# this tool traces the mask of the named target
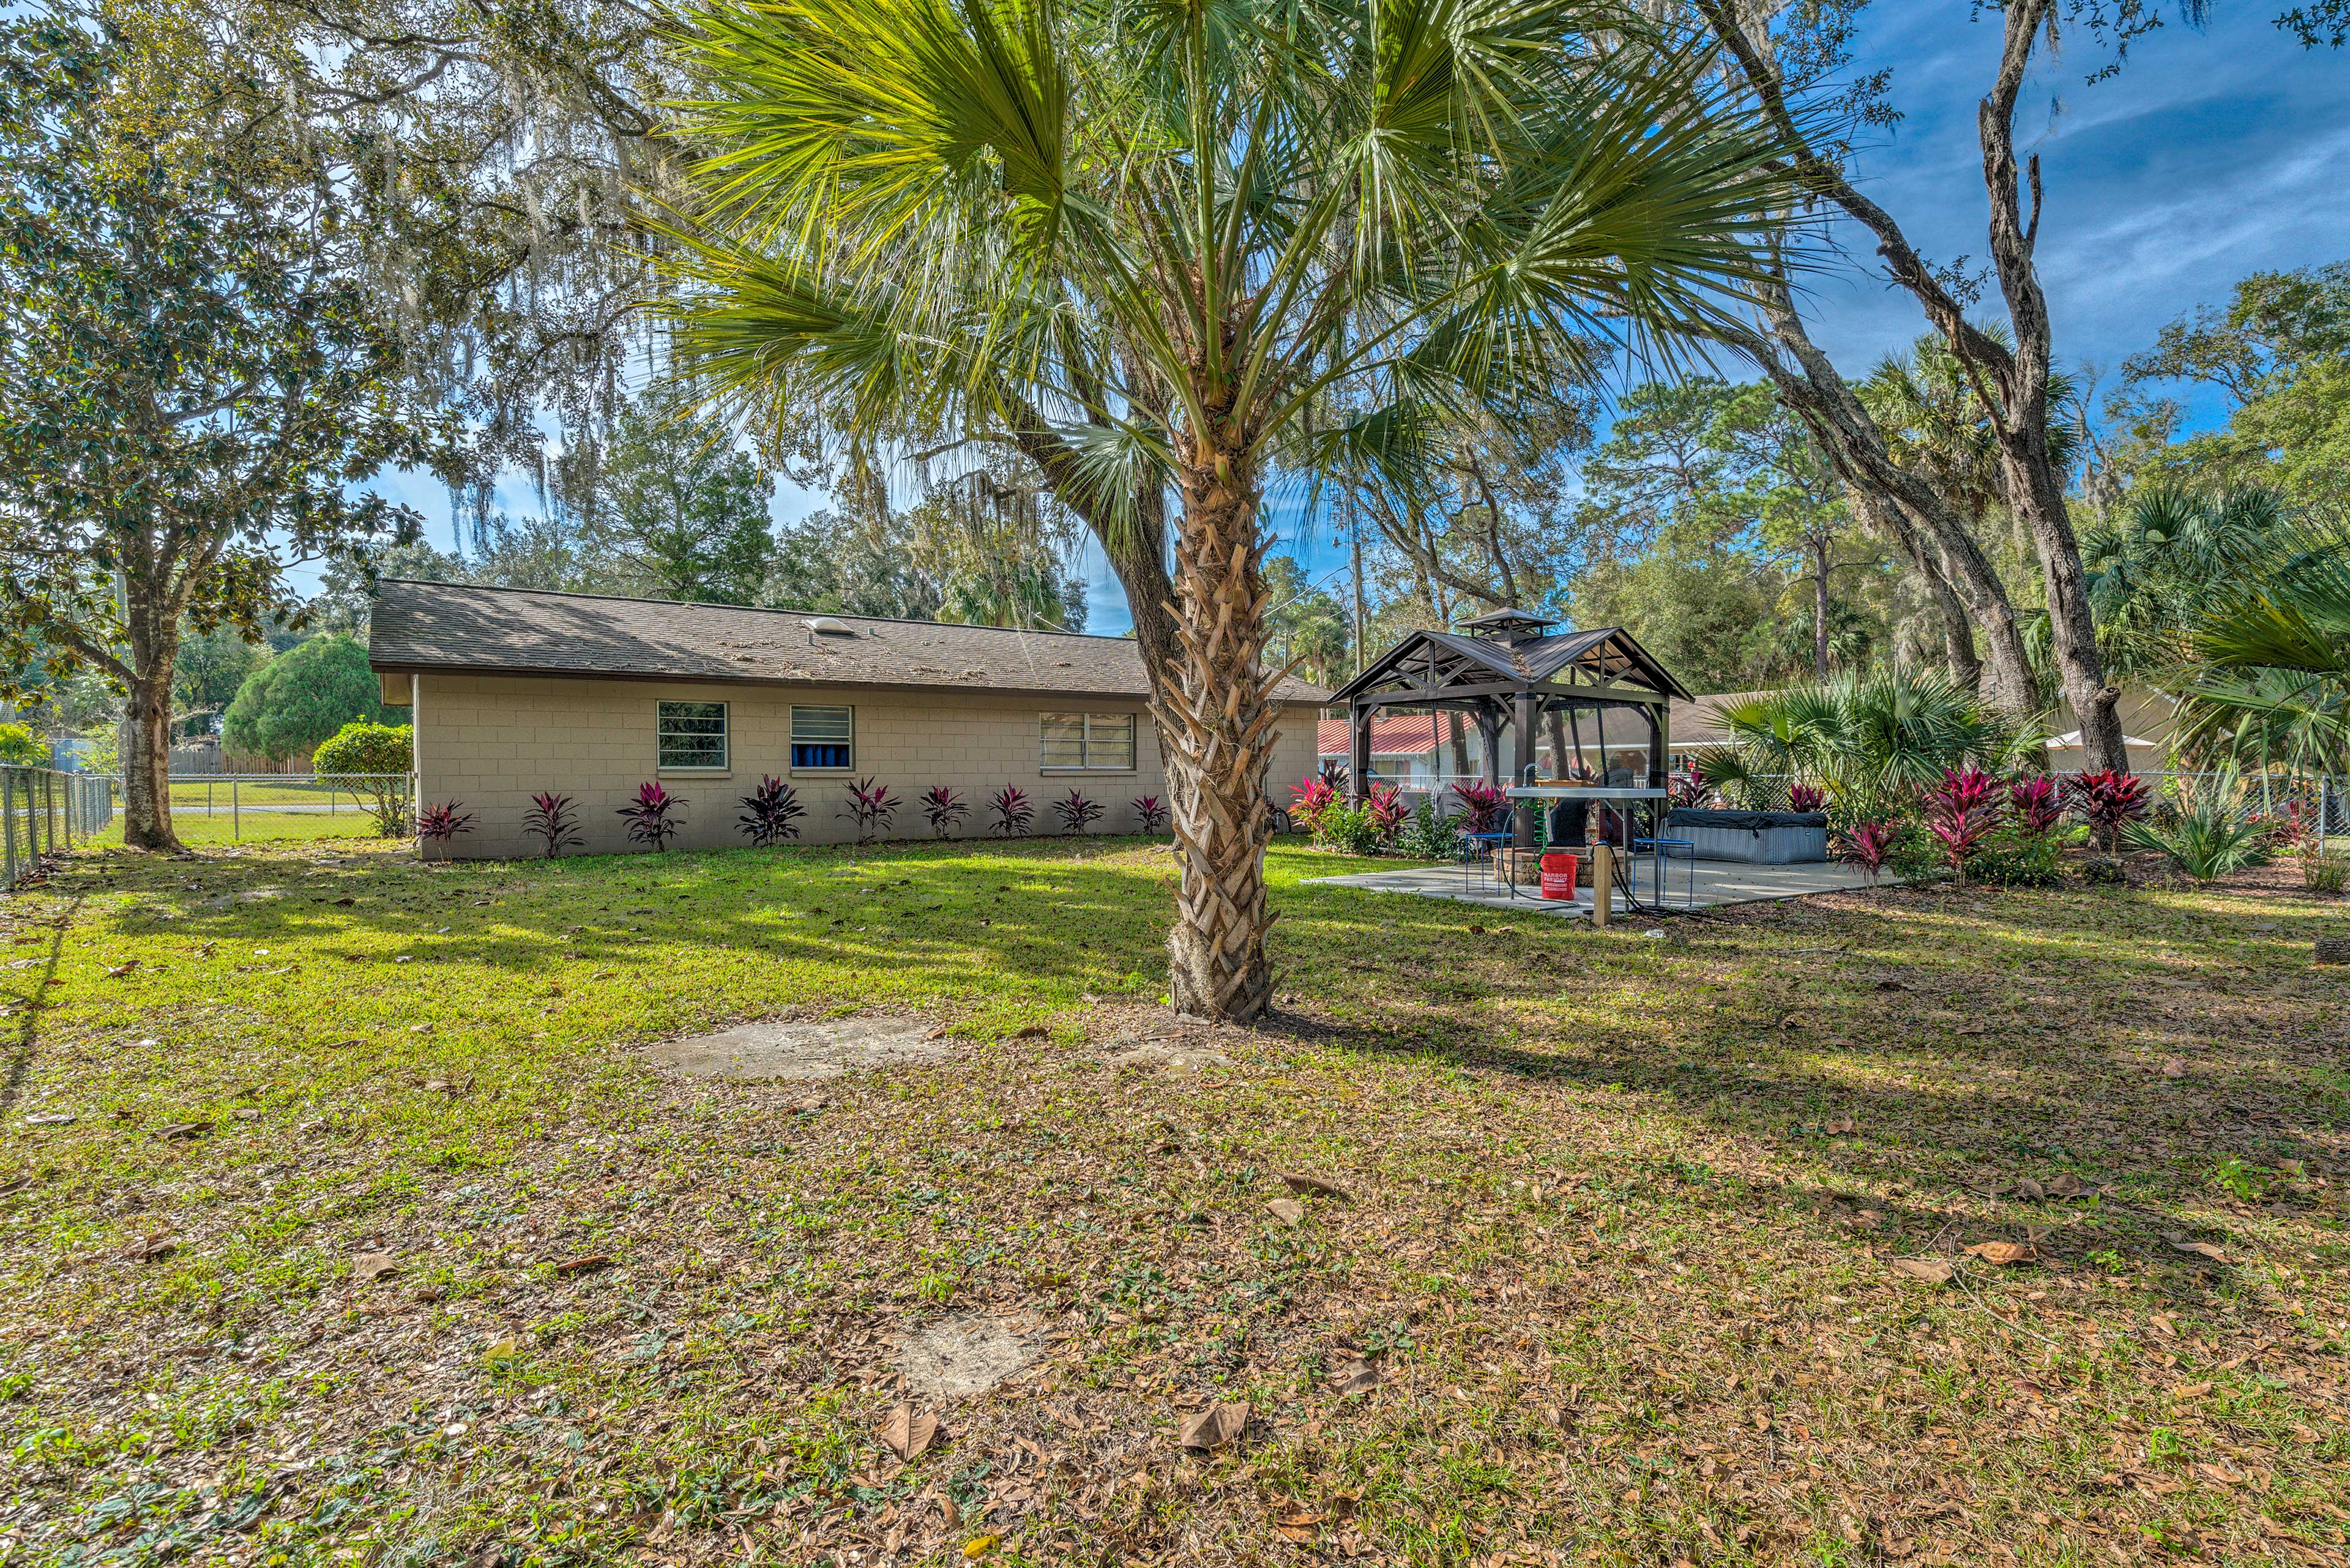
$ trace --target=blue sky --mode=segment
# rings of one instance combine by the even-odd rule
[[[2075,369],[2110,370],[2180,312],[2220,301],[2244,274],[2350,259],[2350,205],[2342,196],[2350,145],[2350,52],[2304,51],[2272,24],[2276,0],[2228,9],[2199,33],[2174,24],[2138,42],[2120,75],[2092,86],[2085,79],[2106,57],[2083,36],[2039,67],[2018,112],[2019,153],[2040,152],[2046,195],[2038,246],[2061,358]],[[1894,0],[1876,5],[1861,31],[1856,67],[1893,69],[1892,96],[1906,119],[1863,151],[1856,168],[1863,187],[1901,222],[1914,244],[1936,262],[1982,257],[1985,213],[1973,114],[1998,56],[1997,14],[1974,17],[1959,0]],[[1924,327],[1913,303],[1866,269],[1873,254],[1854,230],[1839,233],[1845,262],[1811,284],[1814,334],[1849,375],[1913,339]],[[1343,570],[1343,553],[1291,504],[1282,545],[1335,585]],[[1116,633],[1130,624],[1121,592],[1097,548],[1086,551],[1091,630]],[[394,481],[385,486],[427,513],[434,543],[450,544],[449,502],[436,485]],[[822,496],[794,491],[777,496],[778,518],[802,516],[826,504]],[[536,503],[518,488],[508,507],[526,511]]]

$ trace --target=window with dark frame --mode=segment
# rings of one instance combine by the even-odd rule
[[[794,706],[791,711],[791,766],[795,770],[818,769],[849,770],[853,765],[853,708]]]
[[[1042,771],[1132,771],[1135,766],[1135,718],[1131,713],[1117,714],[1076,713],[1046,713],[1040,718],[1040,763]]]
[[[722,702],[661,701],[657,704],[657,765],[660,770],[722,772],[728,768],[728,704]]]

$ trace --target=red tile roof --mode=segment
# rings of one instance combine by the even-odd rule
[[[1374,755],[1423,755],[1435,749],[1440,742],[1435,714],[1417,714],[1378,718],[1373,722],[1372,752]],[[1346,756],[1350,754],[1349,721],[1343,719],[1325,719],[1317,722],[1317,752],[1324,756]],[[1462,720],[1464,738],[1474,737],[1474,726]]]

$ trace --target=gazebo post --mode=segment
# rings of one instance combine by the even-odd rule
[[[1647,705],[1642,710],[1650,732],[1648,788],[1664,787],[1668,774],[1666,734],[1656,706]]]
[[[1350,804],[1359,806],[1367,798],[1371,750],[1372,725],[1377,712],[1376,707],[1358,700],[1350,705],[1351,733],[1347,794]]]
[[[1514,722],[1516,739],[1513,753],[1514,770],[1512,784],[1530,784],[1535,755],[1536,699],[1533,691],[1522,690],[1516,694]],[[1517,800],[1513,815],[1513,846],[1520,850],[1531,850],[1535,845],[1535,805],[1531,799]]]

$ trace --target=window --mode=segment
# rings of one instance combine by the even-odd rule
[[[792,708],[791,765],[794,769],[850,769],[853,764],[853,709],[847,707],[796,707]]]
[[[1130,771],[1135,768],[1135,720],[1132,714],[1097,714],[1056,713],[1041,716],[1041,765],[1044,770],[1077,769]]]
[[[657,765],[660,770],[725,771],[728,766],[728,706],[722,702],[660,701],[657,705]]]

